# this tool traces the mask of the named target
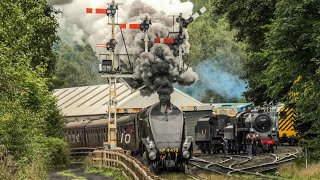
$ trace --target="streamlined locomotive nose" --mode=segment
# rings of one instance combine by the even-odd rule
[[[154,106],[150,112],[149,116],[150,120],[150,125],[156,147],[159,149],[178,148],[180,149],[180,147],[182,143],[182,137],[184,128],[183,127],[184,123],[183,114],[178,108],[171,104],[170,106],[172,107],[170,112],[164,112],[166,113],[161,112],[161,104],[157,104],[159,105]]]

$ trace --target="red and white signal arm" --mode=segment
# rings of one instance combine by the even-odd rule
[[[119,24],[120,28],[123,29],[140,29],[140,24]]]
[[[86,13],[91,14],[107,14],[107,9],[105,8],[86,8]]]
[[[174,44],[174,38],[155,38],[154,41],[154,43],[169,44]]]

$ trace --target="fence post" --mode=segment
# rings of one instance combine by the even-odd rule
[[[305,160],[306,170],[308,165],[306,164],[308,164],[307,159],[308,159],[307,148],[305,148],[305,157],[306,155],[305,159],[306,158]]]

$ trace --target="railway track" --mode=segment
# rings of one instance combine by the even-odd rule
[[[214,172],[218,174],[227,175],[228,175],[228,172],[232,171],[232,169],[226,166],[206,160],[198,158],[194,158],[192,159],[190,164],[199,168],[202,169]]]
[[[192,158],[190,164],[204,170],[213,172],[219,174],[228,176],[232,176],[234,174],[247,174],[259,176],[267,176],[264,173],[277,168],[282,164],[287,163],[297,158],[298,150],[294,148],[295,152],[289,153],[282,157],[280,157],[274,154],[270,154],[268,158],[269,162],[262,162],[255,165],[254,159],[247,156],[240,156],[238,155],[228,156],[228,159],[219,162],[215,162],[208,160],[200,158]]]

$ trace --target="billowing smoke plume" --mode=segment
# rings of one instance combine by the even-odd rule
[[[242,94],[246,89],[246,85],[244,81],[243,81],[237,76],[230,73],[224,71],[220,68],[218,66],[213,60],[207,60],[200,63],[195,69],[195,70],[199,75],[200,80],[191,86],[185,87],[177,86],[177,88],[199,100],[203,100],[207,93],[209,89],[210,90],[220,95],[225,98],[236,99],[240,99]]]
[[[151,0],[139,1],[125,0],[120,2],[125,3],[119,6],[119,13],[117,18],[120,23],[141,23],[143,19],[147,16],[152,19],[152,24],[148,34],[148,47],[149,51],[144,53],[144,33],[137,30],[124,30],[123,33],[128,52],[129,54],[133,54],[133,57],[119,56],[119,61],[124,70],[128,70],[132,68],[134,71],[134,78],[128,82],[132,87],[137,88],[143,87],[141,90],[142,95],[150,95],[156,91],[159,95],[160,101],[166,103],[170,102],[170,95],[173,91],[173,83],[177,82],[181,85],[189,85],[197,81],[198,77],[196,73],[185,65],[179,68],[178,46],[170,46],[163,44],[154,44],[152,39],[156,38],[173,37],[173,35],[168,33],[172,31],[173,23],[173,18],[166,15],[176,15],[182,12],[185,17],[192,14],[192,5],[190,2],[182,3],[178,0]],[[73,0],[71,3],[54,6],[60,9],[63,13],[59,22],[66,23],[75,24],[79,29],[85,33],[82,38],[84,41],[88,41],[92,48],[96,50],[97,54],[102,53],[106,53],[104,49],[96,49],[95,44],[105,44],[111,37],[111,27],[107,25],[108,19],[105,15],[85,14],[85,8],[90,7],[95,8],[106,7],[106,2],[91,0],[86,1],[80,0]],[[116,39],[118,43],[115,50],[115,54],[125,54],[126,50],[122,38],[122,34],[117,26]],[[185,38],[182,47],[183,52],[188,54],[190,46],[188,39],[188,33],[186,30],[184,33]],[[82,33],[73,33],[78,35]],[[177,26],[174,30],[177,31]],[[79,42],[79,37],[76,38]]]
[[[124,32],[128,51],[138,55],[134,60],[134,76],[133,81],[128,81],[134,88],[138,88],[142,86],[146,86],[141,91],[142,95],[148,96],[155,92],[159,93],[160,102],[167,104],[170,102],[170,94],[174,91],[172,83],[177,82],[182,85],[188,85],[193,83],[198,79],[197,74],[192,71],[192,68],[188,68],[186,65],[183,67],[179,67],[178,46],[170,46],[163,44],[154,44],[153,39],[158,37],[163,38],[169,36],[174,37],[168,33],[172,30],[173,23],[171,18],[166,16],[165,12],[158,12],[153,8],[139,1],[132,2],[132,7],[127,15],[129,15],[127,23],[137,23],[136,17],[140,15],[140,19],[146,16],[151,17],[152,21],[152,25],[148,33],[148,37],[149,41],[148,46],[149,52],[145,52],[144,37],[144,33],[136,30],[127,30]],[[185,52],[189,52],[188,34],[186,30],[184,34],[185,36],[184,42],[181,49]],[[125,51],[124,43],[119,42],[115,52],[120,53]],[[121,61],[125,64],[125,68],[130,66],[129,59],[122,56]],[[121,39],[122,35],[118,32],[117,39]]]

